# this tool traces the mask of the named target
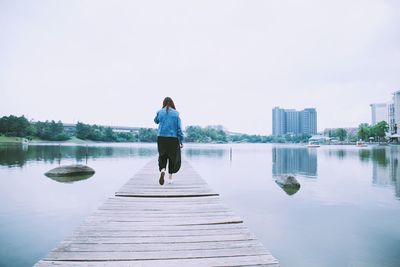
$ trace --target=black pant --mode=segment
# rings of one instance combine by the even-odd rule
[[[172,137],[167,137],[159,136],[157,140],[158,149],[159,155],[158,162],[159,166],[159,170],[165,169],[168,161],[168,173],[172,174],[178,172],[181,166],[181,151],[180,144],[178,138]]]

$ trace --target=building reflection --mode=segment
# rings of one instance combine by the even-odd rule
[[[400,169],[398,157],[399,157],[399,152],[397,147],[393,147],[389,149],[378,149],[372,150],[371,155],[373,166],[372,183],[377,186],[381,186],[383,187],[390,186],[394,187],[396,197],[400,199]],[[365,153],[363,156],[365,157]]]
[[[185,154],[188,158],[192,159],[198,157],[217,158],[221,158],[226,154],[226,150],[221,148],[186,148],[185,150]]]
[[[317,151],[306,148],[299,148],[277,147],[272,148],[272,153],[273,166],[272,168],[273,176],[276,176],[292,174],[315,178],[317,177]]]

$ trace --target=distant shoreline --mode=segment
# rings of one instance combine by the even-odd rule
[[[84,140],[73,137],[71,139],[63,141],[55,141],[36,139],[28,140],[27,138],[6,136],[0,136],[0,145],[7,144],[69,144],[73,145],[74,144],[78,145],[87,144],[87,145],[92,144],[144,144],[142,143],[149,144],[156,144],[156,142],[108,142],[100,141]],[[211,144],[220,145],[229,144],[233,145],[240,144],[264,144],[285,145],[302,145],[306,147],[307,143],[291,143],[261,142],[226,142],[222,143],[214,142],[185,142],[185,144]],[[323,146],[355,146],[355,143],[348,143],[326,144],[320,144]],[[366,143],[372,145],[383,145],[385,144],[378,143],[372,142],[374,143]]]

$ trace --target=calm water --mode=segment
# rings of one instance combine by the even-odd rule
[[[400,266],[400,147],[323,147],[316,149],[308,149],[300,146],[244,145],[187,145],[182,152],[193,166],[222,197],[227,205],[243,218],[250,229],[281,262],[284,267],[336,266],[391,267]],[[155,145],[134,144],[128,145],[72,146],[35,145],[31,146],[0,146],[0,266],[31,266],[41,258],[76,227],[82,220],[99,206],[157,153]],[[70,183],[57,182],[42,174],[59,164],[86,163],[97,171],[91,178]],[[274,176],[294,174],[301,184],[301,189],[293,195],[288,195],[274,181]],[[230,146],[234,152],[231,162],[229,153]]]

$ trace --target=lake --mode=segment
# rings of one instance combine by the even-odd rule
[[[220,193],[223,200],[237,215],[241,216],[251,231],[285,267],[336,266],[391,267],[400,266],[400,146],[371,146],[364,148],[349,146],[324,146],[312,149],[297,145],[243,144],[204,145],[187,144],[183,150],[183,155],[216,192]],[[0,145],[0,266],[31,266],[50,251],[89,215],[149,161],[157,156],[156,144],[114,144],[72,145],[36,144],[32,145]],[[45,172],[60,165],[74,163],[87,164],[97,171],[94,176],[77,181],[58,181],[44,176]],[[300,190],[293,194],[286,193],[275,182],[274,177],[291,174],[295,176],[301,184]],[[229,153],[232,147],[232,159]]]

